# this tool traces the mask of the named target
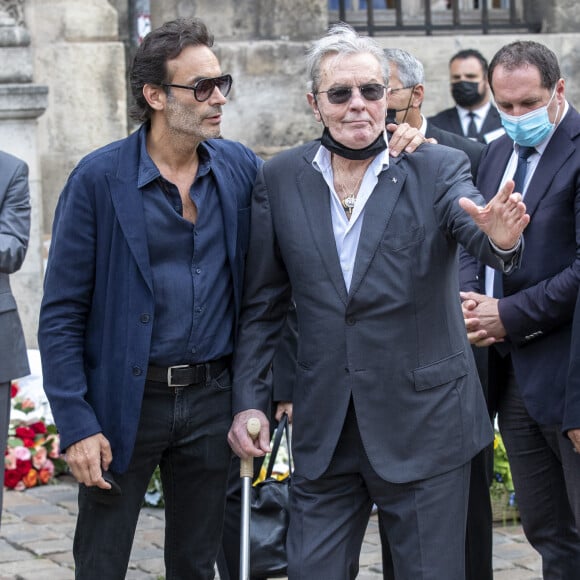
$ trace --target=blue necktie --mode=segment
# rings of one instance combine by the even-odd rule
[[[519,146],[517,167],[513,177],[515,184],[514,191],[523,194],[528,163],[528,158],[536,151],[534,147]],[[494,274],[493,295],[496,298],[503,298],[503,275],[499,270],[495,270]]]

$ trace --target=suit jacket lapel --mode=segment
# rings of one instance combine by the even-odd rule
[[[355,294],[363,279],[377,250],[380,240],[383,238],[406,178],[406,173],[397,166],[400,157],[395,160],[391,159],[389,168],[380,174],[376,187],[365,206],[362,226],[350,289],[349,298]]]
[[[152,292],[152,275],[149,261],[143,204],[141,193],[135,186],[136,180],[130,183],[121,181],[111,175],[107,175],[113,203],[119,223],[124,234],[129,247],[148,287]]]
[[[126,140],[119,155],[118,169],[115,175],[111,174],[107,175],[113,205],[121,228],[140,271],[149,289],[153,292],[152,277],[149,259],[142,194],[137,186],[138,178],[137,174],[138,170],[134,160],[139,158],[138,152],[139,142],[137,131]],[[127,168],[134,168],[131,172],[127,174]]]
[[[530,182],[524,198],[527,213],[532,217],[540,201],[548,191],[552,180],[560,168],[575,151],[575,147],[566,134],[560,125],[556,130],[551,139],[547,147],[542,155]]]
[[[337,252],[332,223],[330,203],[330,193],[322,175],[312,167],[311,162],[317,150],[317,146],[307,151],[304,158],[305,164],[303,169],[297,176],[298,189],[311,233],[328,275],[336,289],[342,302],[346,304],[347,296],[346,288]]]

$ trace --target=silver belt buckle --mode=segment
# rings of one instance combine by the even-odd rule
[[[172,374],[173,369],[186,368],[187,368],[191,365],[184,364],[186,365],[176,365],[168,367],[167,372],[167,383],[169,387],[179,387],[188,386],[188,383],[182,384],[173,383]]]

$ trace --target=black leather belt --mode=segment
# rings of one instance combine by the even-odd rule
[[[150,381],[164,383],[171,387],[178,387],[193,386],[203,384],[209,379],[215,378],[221,374],[230,364],[232,358],[228,356],[208,362],[191,365],[176,365],[168,367],[164,367],[148,366],[147,375],[147,380]]]

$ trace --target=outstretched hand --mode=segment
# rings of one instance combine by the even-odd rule
[[[471,200],[467,198],[460,198],[459,204],[472,218],[476,224],[491,240],[497,247],[503,250],[509,250],[515,247],[522,233],[530,221],[530,217],[526,212],[526,207],[522,200],[521,193],[513,193],[514,185],[513,180],[508,180],[500,190],[489,202],[485,207],[478,206]]]

